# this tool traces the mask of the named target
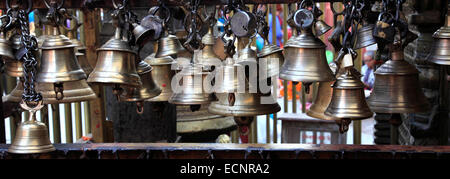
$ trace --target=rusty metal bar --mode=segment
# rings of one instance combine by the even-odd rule
[[[373,145],[331,145],[321,144],[317,145],[313,144],[218,144],[212,143],[208,144],[190,143],[93,143],[91,144],[55,144],[56,151],[37,155],[33,155],[33,158],[42,159],[60,158],[75,159],[84,159],[88,158],[93,159],[206,159],[213,151],[215,159],[267,159],[270,155],[270,159],[450,159],[450,146],[410,146],[388,145],[379,146]],[[8,153],[6,156],[9,145],[5,144],[0,144],[0,157],[7,159],[17,159],[30,157],[32,155],[17,155]]]

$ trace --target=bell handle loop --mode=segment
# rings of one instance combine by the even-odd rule
[[[138,114],[142,115],[144,111],[144,106],[142,101],[137,101],[139,102],[136,102],[137,109],[136,110]]]
[[[65,2],[65,0],[60,0],[62,1],[58,4],[57,5],[56,9],[61,9]],[[44,0],[44,4],[45,4],[47,8],[51,8],[51,7],[50,3],[46,0]],[[53,1],[57,1],[55,0],[51,0],[51,2]]]
[[[11,27],[12,22],[12,18],[10,16],[6,15],[2,15],[1,17],[0,15],[0,20],[2,23],[0,27],[0,31],[5,31],[5,29],[9,29],[7,28]],[[7,19],[7,23],[3,23],[3,19]],[[5,35],[6,37],[6,34]]]
[[[297,9],[302,9],[307,6],[304,6],[306,2],[310,2],[312,5],[312,9],[316,9],[316,6],[313,0],[303,0],[299,5],[298,3]]]
[[[27,5],[27,8],[25,12],[27,13],[25,14],[29,14],[31,12],[32,8],[33,5],[32,0],[28,0],[26,1]],[[11,0],[6,0],[6,9],[9,9],[7,10],[11,9]]]
[[[228,101],[230,106],[234,106],[236,98],[235,99],[235,94],[233,93],[229,93],[228,96]]]
[[[22,100],[20,104],[21,107],[25,110],[29,111],[30,114],[29,117],[28,121],[34,121],[35,119],[34,115],[35,115],[36,112],[40,110],[40,109],[44,107],[43,103],[42,105],[42,100],[38,101],[36,105],[32,106],[29,105],[27,101]]]

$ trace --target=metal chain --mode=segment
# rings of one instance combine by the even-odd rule
[[[37,61],[34,54],[37,50],[37,40],[35,36],[30,35],[29,28],[28,20],[26,12],[23,10],[18,10],[18,20],[20,24],[20,29],[21,41],[22,47],[26,52],[20,60],[23,62],[24,74],[23,76],[24,80],[23,84],[24,88],[24,91],[22,95],[22,99],[27,102],[37,102],[42,100],[42,97],[40,93],[36,92],[35,87],[35,82],[37,70]]]

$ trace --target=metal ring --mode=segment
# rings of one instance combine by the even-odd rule
[[[28,0],[26,1],[27,5],[27,9],[26,12],[27,14],[30,13],[33,5],[32,0]],[[11,0],[6,0],[6,7],[7,9],[11,9]]]
[[[57,8],[58,9],[59,9],[64,5],[65,1],[66,0],[61,0],[61,3],[60,4],[56,4],[58,5]],[[50,3],[46,0],[44,0],[44,4],[45,4],[47,8],[51,8]]]

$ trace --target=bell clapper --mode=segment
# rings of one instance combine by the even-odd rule
[[[64,97],[64,92],[63,94],[64,89],[63,87],[63,83],[54,83],[54,90],[56,95],[56,99],[58,100],[62,100]]]
[[[137,113],[141,115],[143,114],[144,110],[144,102],[142,101],[137,101],[136,103],[137,109]]]
[[[344,119],[336,120],[337,125],[339,125],[339,132],[342,134],[348,131],[350,123],[351,123],[351,119],[345,118]]]
[[[302,83],[303,86],[305,90],[306,95],[307,94],[309,94],[310,90],[310,85],[313,83]]]
[[[116,95],[118,101],[120,101],[120,96],[123,92],[123,88],[120,87],[120,85],[115,85],[113,89],[113,94]]]
[[[235,100],[236,100],[235,95],[234,93],[229,93],[228,96],[228,101],[230,106],[234,106]]]

